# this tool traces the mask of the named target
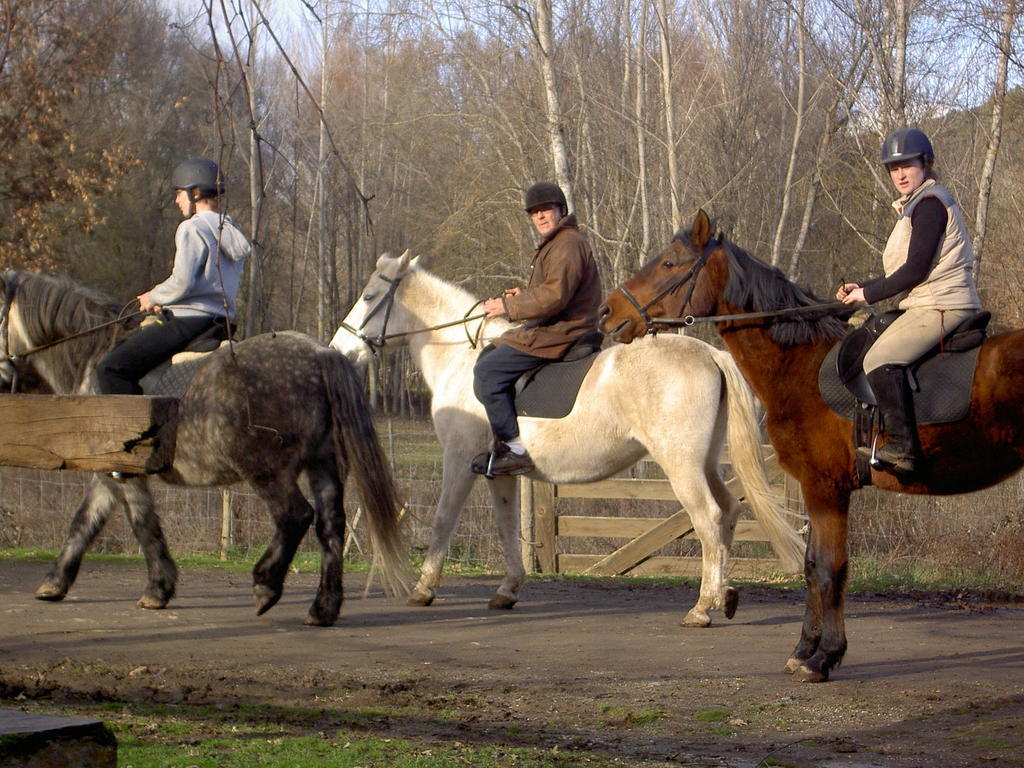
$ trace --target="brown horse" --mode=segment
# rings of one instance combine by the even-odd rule
[[[846,331],[847,323],[822,311],[802,312],[796,308],[820,304],[820,300],[740,248],[715,239],[708,216],[700,210],[691,231],[678,233],[665,250],[612,293],[601,309],[601,330],[623,343],[665,327],[657,318],[708,318],[715,326],[766,410],[767,432],[782,467],[800,482],[810,521],[810,534],[805,560],[808,594],[801,637],[785,668],[804,681],[823,682],[841,661],[847,646],[844,624],[844,597],[847,575],[847,517],[851,492],[860,487],[850,422],[831,411],[818,392],[818,368],[829,349]],[[980,352],[968,415],[962,421],[919,428],[924,460],[918,473],[906,483],[891,473],[872,471],[872,483],[885,490],[919,494],[960,494],[993,485],[1015,473],[1024,464],[1024,330],[989,337]]]

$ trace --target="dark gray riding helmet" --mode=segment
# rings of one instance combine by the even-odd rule
[[[914,158],[921,157],[927,167],[934,159],[934,153],[932,145],[927,135],[921,130],[904,127],[891,133],[884,141],[881,148],[881,164],[886,164],[906,161]]]
[[[543,205],[558,205],[567,210],[567,202],[564,193],[558,185],[552,182],[539,182],[530,187],[526,192],[524,198],[524,209],[529,212]]]
[[[225,189],[223,177],[221,177],[216,163],[211,160],[203,158],[189,158],[177,166],[171,177],[171,185],[173,189],[180,190],[199,189],[202,196],[214,196],[222,194]]]

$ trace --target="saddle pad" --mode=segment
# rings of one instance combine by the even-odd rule
[[[205,352],[196,352],[186,351],[175,354],[169,361],[161,364],[145,375],[140,381],[144,394],[149,395],[182,398],[198,368],[216,349]],[[218,347],[230,343],[224,340]]]
[[[546,418],[562,418],[572,410],[581,384],[597,356],[597,352],[577,360],[551,363],[524,375],[516,384],[516,406],[518,415],[523,416]]]
[[[970,395],[976,363],[981,347],[979,346],[966,352],[937,354],[911,370],[917,384],[913,394],[914,409],[918,424],[933,424],[959,421],[966,416],[970,403]],[[838,343],[827,354],[819,370],[819,391],[826,404],[841,417],[852,420],[858,407],[856,399],[839,378],[837,371],[837,359],[839,348]]]

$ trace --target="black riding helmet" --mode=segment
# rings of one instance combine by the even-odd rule
[[[927,168],[934,160],[934,153],[932,145],[926,134],[920,130],[905,127],[891,133],[884,141],[881,148],[881,162],[884,166],[890,163],[901,162],[915,158],[920,157]]]
[[[223,179],[215,162],[204,158],[189,158],[177,166],[171,177],[171,185],[174,190],[187,190],[198,189],[201,197],[211,197],[223,194],[225,188]]]
[[[565,195],[559,186],[552,182],[539,182],[530,187],[526,192],[524,198],[524,210],[529,213],[540,206],[553,204],[560,206],[563,210],[567,210],[567,203]]]

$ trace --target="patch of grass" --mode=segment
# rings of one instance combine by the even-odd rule
[[[33,705],[36,710],[52,714],[101,717],[118,739],[118,765],[122,768],[249,768],[256,765],[266,768],[444,768],[467,765],[476,768],[578,768],[610,768],[623,765],[621,759],[558,745],[508,746],[494,742],[469,744],[428,735],[393,738],[371,732],[371,722],[351,723],[376,712],[343,713],[317,709],[244,705],[221,708],[208,705],[152,705],[120,702],[72,707]]]
[[[731,717],[731,713],[723,710],[711,709],[703,709],[695,711],[693,716],[696,720],[709,723],[716,722],[722,722],[726,721]]]
[[[639,725],[643,725],[656,722],[668,716],[667,713],[657,710],[634,710],[616,705],[606,705],[601,707],[601,712],[608,717],[608,723]]]

